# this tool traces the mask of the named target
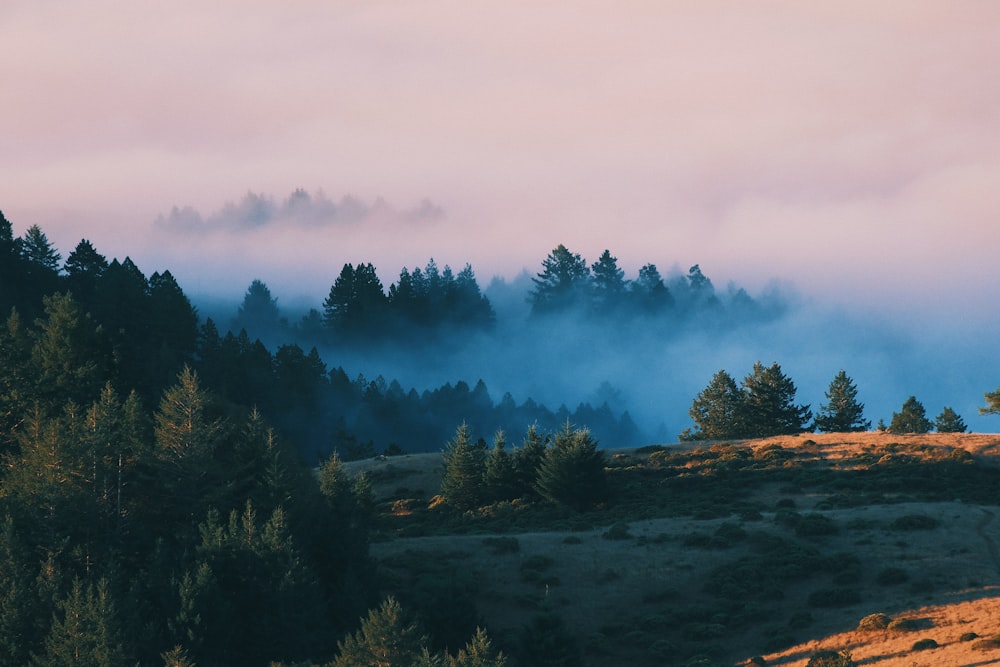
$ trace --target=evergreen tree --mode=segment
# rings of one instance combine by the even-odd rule
[[[808,405],[797,405],[793,403],[796,391],[794,383],[782,372],[780,367],[776,362],[765,368],[759,361],[754,364],[753,372],[745,378],[743,384],[743,398],[741,402],[741,429],[743,437],[765,437],[800,433],[804,430],[812,415]]]
[[[543,269],[533,280],[535,287],[531,294],[532,313],[536,315],[556,312],[579,304],[588,294],[591,277],[586,261],[578,254],[573,253],[560,243],[542,262]]]
[[[611,256],[610,251],[605,249],[598,261],[592,265],[593,306],[597,315],[609,315],[622,305],[622,299],[626,293],[627,285],[624,279],[624,271],[619,268],[616,257]]]
[[[508,501],[517,498],[519,494],[518,475],[514,459],[506,449],[506,441],[504,433],[501,429],[495,434],[493,446],[486,458],[484,476],[484,486],[489,499],[495,501]]]
[[[93,296],[98,281],[103,273],[109,266],[106,258],[98,253],[89,240],[82,239],[66,259],[64,269],[68,277],[67,282],[70,291],[83,303],[89,305]]]
[[[695,430],[687,429],[679,436],[683,440],[722,440],[743,437],[744,430],[741,421],[743,413],[743,394],[732,377],[725,370],[720,370],[713,377],[709,385],[696,396],[688,413],[695,422]]]
[[[936,430],[940,433],[962,433],[967,432],[968,428],[962,417],[949,407],[944,407],[943,411],[936,417],[934,425]]]
[[[502,651],[497,651],[493,646],[485,630],[478,627],[475,634],[468,642],[455,656],[448,659],[448,667],[506,667],[507,660]]]
[[[520,664],[543,667],[578,667],[583,664],[581,653],[572,634],[561,617],[554,613],[548,612],[535,617],[522,629],[519,658]]]
[[[124,645],[124,639],[107,581],[103,578],[95,585],[86,585],[78,578],[73,581],[72,587],[68,595],[58,603],[57,612],[45,642],[43,655],[33,657],[32,664],[42,667],[123,667],[134,664],[134,659],[130,659]]]
[[[39,372],[40,392],[54,405],[71,399],[86,405],[103,385],[105,372],[99,331],[89,315],[81,312],[78,304],[70,293],[52,295],[44,298],[46,318],[36,321],[39,331],[32,350],[32,359]]]
[[[31,585],[32,577],[28,564],[33,556],[16,534],[13,519],[8,515],[0,521],[0,665],[24,665],[28,663],[29,652],[36,642],[35,619],[37,601]]]
[[[189,659],[187,652],[182,646],[178,645],[169,651],[162,653],[161,658],[163,661],[163,667],[196,667],[196,664]]]
[[[586,429],[576,430],[567,421],[561,431],[556,434],[552,447],[548,449],[538,471],[535,488],[541,497],[554,503],[567,506],[578,511],[584,511],[606,499],[607,489],[604,455],[597,447],[597,443]]]
[[[237,331],[243,328],[253,332],[268,333],[274,332],[279,327],[280,313],[276,300],[272,295],[266,284],[258,279],[254,279],[251,283],[232,323],[232,330]]]
[[[631,298],[638,312],[645,314],[659,314],[672,305],[673,299],[656,266],[650,263],[640,268],[637,279],[631,285]]]
[[[469,427],[463,422],[457,429],[454,438],[447,444],[443,454],[444,468],[441,485],[441,494],[449,506],[463,511],[477,507],[483,498],[482,487],[485,465],[483,452],[472,443]]]
[[[31,355],[32,341],[17,310],[12,310],[0,330],[0,454],[13,437],[13,432],[35,398],[38,385],[37,368],[31,364]]]
[[[372,264],[359,264],[356,268],[348,263],[343,268],[324,302],[324,320],[331,329],[344,333],[359,334],[363,333],[374,334],[378,333],[384,317],[388,300],[384,293],[382,285]]]
[[[984,395],[987,406],[979,408],[980,415],[1000,414],[1000,386],[997,389],[991,392],[986,392]]]
[[[409,667],[426,656],[427,638],[421,633],[417,623],[409,619],[397,601],[389,596],[378,608],[369,611],[367,618],[363,620],[359,630],[338,643],[339,655],[328,667]]]
[[[840,370],[831,383],[825,395],[828,402],[822,405],[814,423],[814,429],[823,432],[849,432],[866,431],[871,428],[871,421],[863,418],[864,404],[857,401],[857,388],[851,378],[847,376],[844,370]]]
[[[900,413],[894,412],[887,431],[897,434],[914,433],[919,434],[928,433],[934,425],[926,417],[926,412],[924,407],[914,396],[910,396],[904,403]]]
[[[61,256],[52,245],[45,234],[38,225],[32,225],[25,233],[21,240],[20,249],[22,257],[29,262],[42,268],[54,274],[58,274]]]
[[[518,488],[522,494],[534,493],[534,485],[541,464],[545,457],[547,449],[546,439],[542,437],[538,431],[537,424],[532,424],[527,431],[519,449],[515,450],[514,463]]]

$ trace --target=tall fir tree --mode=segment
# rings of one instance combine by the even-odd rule
[[[604,456],[587,429],[575,429],[567,421],[562,430],[555,436],[552,447],[548,449],[538,471],[535,488],[541,497],[551,502],[569,507],[578,511],[586,510],[604,501],[608,492]]]
[[[457,429],[454,438],[447,444],[443,454],[444,469],[441,484],[441,494],[449,506],[462,511],[477,507],[483,499],[483,480],[485,469],[485,462],[482,450],[473,444],[469,426],[463,422]]]
[[[722,440],[742,437],[743,431],[741,420],[743,413],[743,395],[735,381],[724,369],[715,374],[710,382],[694,399],[689,413],[695,424],[695,429],[687,429],[679,436],[683,440]]]
[[[871,421],[864,418],[864,404],[857,401],[858,390],[852,379],[848,376],[844,370],[840,370],[834,378],[825,394],[828,403],[822,404],[814,423],[814,429],[823,432],[851,432],[866,431],[871,428]]]
[[[764,437],[801,433],[812,416],[809,405],[794,405],[796,388],[791,379],[783,373],[777,362],[765,368],[759,361],[754,364],[753,370],[744,380],[742,388],[743,394],[741,405],[741,429],[743,437]]]
[[[963,433],[967,431],[968,427],[963,418],[959,415],[950,407],[946,406],[936,418],[934,424],[936,431],[940,433]]]

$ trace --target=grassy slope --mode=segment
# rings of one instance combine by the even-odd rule
[[[1000,436],[971,434],[910,436],[864,433],[807,435],[708,446],[678,445],[659,451],[611,450],[607,460],[617,496],[607,509],[579,515],[519,505],[495,508],[486,516],[458,518],[426,508],[439,483],[440,456],[418,455],[351,463],[350,470],[371,472],[384,514],[382,538],[371,547],[391,582],[402,588],[449,576],[462,590],[473,590],[477,609],[500,645],[514,645],[525,622],[541,611],[555,611],[581,640],[589,665],[737,664],[754,655],[764,655],[770,665],[802,665],[819,648],[847,649],[865,665],[964,665],[1000,663],[1000,651],[959,637],[973,633],[986,638],[1000,634],[1000,563],[997,546],[1000,542]],[[910,630],[854,631],[860,618],[874,612],[918,620]],[[912,651],[919,639],[934,639],[938,649]]]

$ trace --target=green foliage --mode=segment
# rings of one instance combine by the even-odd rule
[[[407,615],[397,601],[390,597],[383,601],[377,609],[372,609],[362,622],[359,630],[338,642],[338,655],[329,667],[409,667],[418,661],[425,652],[428,638],[420,631],[418,624]]]
[[[607,493],[607,484],[604,467],[604,453],[597,448],[597,443],[587,430],[576,430],[567,422],[562,431],[555,436],[553,446],[547,452],[538,470],[535,488],[541,497],[556,504],[564,505],[578,511],[583,511],[605,500]]]
[[[485,630],[481,628],[477,628],[476,632],[466,645],[453,657],[448,657],[448,667],[506,667],[507,660],[502,652],[495,649]]]
[[[846,432],[865,431],[871,428],[871,421],[863,418],[864,404],[857,401],[858,390],[852,379],[846,375],[845,370],[840,370],[834,378],[825,394],[828,403],[822,404],[814,423],[814,429],[823,432]]]
[[[987,406],[979,408],[979,413],[983,415],[1000,414],[1000,386],[995,390],[984,394],[986,405]]]
[[[791,379],[784,374],[776,362],[765,368],[759,361],[754,364],[753,370],[743,381],[743,399],[741,403],[741,437],[766,437],[775,435],[794,434],[802,432],[812,416],[808,405],[797,405],[793,403],[797,389]]]
[[[851,606],[861,601],[861,594],[857,589],[851,588],[832,588],[828,589],[822,589],[812,592],[807,599],[810,606],[826,608]]]
[[[734,379],[725,370],[720,370],[713,377],[709,385],[698,394],[694,400],[689,412],[696,425],[696,430],[687,429],[680,437],[684,440],[721,440],[740,437],[743,431],[739,421],[742,414],[742,394]]]
[[[890,433],[901,434],[912,433],[921,434],[929,432],[934,425],[926,417],[926,412],[924,407],[914,396],[910,396],[904,403],[899,413],[894,412],[888,429]]]
[[[894,530],[906,531],[921,530],[931,530],[937,528],[940,524],[939,520],[931,516],[920,514],[908,514],[896,518],[890,524],[890,528]]]
[[[518,477],[518,472],[515,459],[506,449],[506,443],[503,431],[498,431],[495,436],[493,446],[485,460],[483,480],[486,497],[491,501],[509,501],[518,497],[521,493]]]
[[[911,650],[916,651],[928,650],[938,648],[939,644],[933,639],[929,638],[925,638],[917,641],[914,643]]]
[[[43,654],[33,657],[32,664],[47,667],[77,666],[116,667],[132,664],[125,647],[124,639],[107,581],[101,578],[96,585],[83,583],[78,577],[67,596],[58,602],[56,614],[44,643]]]
[[[965,433],[969,428],[962,418],[950,407],[944,407],[942,411],[936,418],[934,424],[934,428],[940,433]]]
[[[464,423],[459,426],[453,439],[447,444],[442,456],[444,467],[441,484],[441,494],[449,506],[462,511],[476,508],[483,498],[483,480],[485,469],[485,462],[482,451],[472,443],[468,425]]]

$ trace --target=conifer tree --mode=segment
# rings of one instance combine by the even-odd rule
[[[800,433],[804,430],[812,415],[808,405],[794,405],[796,389],[791,379],[784,374],[776,362],[765,368],[759,361],[754,364],[752,373],[745,378],[743,384],[743,396],[740,407],[740,432],[745,437],[765,437]]]
[[[448,667],[505,667],[508,662],[503,652],[495,649],[485,630],[478,627],[475,634],[468,642],[455,656],[448,659]]]
[[[443,456],[444,468],[441,485],[441,494],[450,506],[463,511],[477,507],[482,499],[482,485],[485,468],[483,452],[472,444],[470,430],[466,423],[462,423],[457,429],[454,438],[446,446]]]
[[[534,485],[538,472],[547,450],[546,440],[538,431],[537,424],[532,424],[528,429],[524,437],[521,447],[515,450],[514,463],[518,490],[523,494],[534,493]]]
[[[32,225],[25,233],[21,240],[20,248],[22,257],[31,263],[53,273],[58,273],[61,256],[54,248],[45,234],[38,225]]]
[[[531,294],[532,313],[536,315],[555,312],[578,304],[587,296],[591,278],[590,270],[586,262],[579,254],[573,253],[560,243],[542,262],[543,270],[532,279],[535,287]]]
[[[845,370],[840,370],[834,378],[825,394],[828,403],[821,405],[821,409],[814,422],[814,429],[823,432],[848,432],[865,431],[871,429],[871,422],[863,417],[864,404],[857,401],[857,388],[852,379],[846,375]]]
[[[498,430],[494,438],[493,446],[486,458],[484,476],[484,484],[489,500],[500,501],[512,500],[518,496],[517,472],[514,459],[506,449],[506,441],[504,431]]]
[[[924,407],[914,396],[910,396],[904,403],[899,413],[894,412],[888,429],[890,433],[901,434],[912,433],[921,434],[929,432],[934,425],[926,417],[926,412]]]
[[[695,429],[687,429],[679,436],[683,440],[725,440],[743,436],[743,429],[740,421],[743,414],[743,394],[732,377],[724,370],[720,370],[713,377],[709,385],[696,396],[688,413],[695,422]]]
[[[91,584],[85,586],[80,579],[76,577],[67,596],[58,603],[57,612],[45,641],[43,655],[33,657],[32,663],[41,667],[124,667],[135,663],[129,658],[124,645],[122,632],[107,581],[101,578],[95,586]]]
[[[979,412],[981,415],[1000,414],[1000,386],[997,389],[991,392],[986,392],[984,395],[987,406],[979,408]]]
[[[936,417],[934,425],[938,433],[965,433],[969,428],[960,415],[959,415],[950,407],[944,407],[941,413]]]
[[[418,625],[407,616],[398,602],[390,596],[376,609],[370,610],[367,617],[363,620],[359,630],[338,643],[339,655],[328,667],[409,667],[426,655],[427,637],[421,633]]]
[[[597,443],[586,429],[577,430],[567,421],[562,429],[554,438],[553,446],[548,449],[538,471],[535,488],[542,498],[554,503],[567,506],[578,511],[583,511],[604,500],[607,492],[607,483],[604,465],[604,453],[597,448]]]

